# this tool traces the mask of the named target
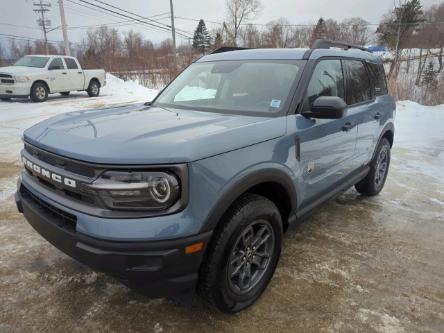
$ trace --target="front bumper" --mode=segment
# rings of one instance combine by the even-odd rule
[[[20,83],[17,83],[13,84],[0,84],[0,98],[24,98],[29,96],[30,94],[30,89],[31,87],[25,84]]]
[[[17,207],[34,229],[53,245],[76,260],[93,268],[110,274],[120,279],[127,285],[152,297],[169,297],[187,293],[195,288],[198,277],[198,273],[205,249],[212,232],[179,239],[156,241],[114,241],[98,239],[75,231],[75,217],[53,206],[49,205],[19,183],[19,189],[15,196]],[[185,254],[185,247],[202,241],[205,245],[201,251],[189,254]]]

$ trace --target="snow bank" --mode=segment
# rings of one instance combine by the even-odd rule
[[[50,95],[47,102],[41,103],[33,103],[29,100],[14,100],[11,102],[6,102],[0,101],[0,162],[13,163],[19,163],[19,153],[22,147],[21,137],[24,130],[33,125],[52,116],[67,112],[81,110],[119,105],[133,103],[141,103],[152,100],[156,95],[158,91],[146,88],[133,81],[124,81],[110,74],[107,74],[107,85],[102,88],[100,96],[91,99],[85,92],[73,92],[69,97],[64,97],[58,94]]]
[[[444,184],[444,105],[434,106],[424,106],[411,101],[401,101],[397,103],[397,110],[395,122],[395,132],[394,155],[401,169],[419,174],[425,175],[434,179],[438,182]]]
[[[149,89],[141,85],[135,81],[125,81],[111,74],[107,74],[107,84],[102,90],[102,94],[109,96],[117,96],[126,98],[130,99],[132,96],[144,98],[143,99],[145,102],[154,98],[158,91],[156,90]]]

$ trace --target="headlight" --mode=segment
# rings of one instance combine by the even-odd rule
[[[15,79],[16,82],[21,83],[25,83],[31,81],[31,79],[29,77],[25,76],[16,76]]]
[[[112,209],[123,210],[166,210],[178,201],[180,193],[179,179],[171,173],[167,172],[138,172],[106,171],[103,175],[88,187],[96,192],[107,206]]]

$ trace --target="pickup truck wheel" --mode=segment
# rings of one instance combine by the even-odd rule
[[[66,91],[68,92],[61,92],[60,94],[63,96],[69,96],[70,95],[70,91]]]
[[[389,168],[390,162],[390,143],[386,138],[382,138],[379,144],[375,155],[370,165],[370,170],[367,176],[362,180],[355,185],[356,190],[363,195],[370,196],[376,195],[381,191],[384,186],[387,176]]]
[[[216,230],[201,268],[198,289],[199,294],[212,305],[221,311],[227,313],[234,313],[240,311],[253,304],[260,296],[267,286],[274,272],[280,256],[283,231],[281,217],[278,209],[271,201],[259,195],[247,193],[237,200],[220,221],[220,226]]]
[[[38,82],[32,86],[31,91],[30,97],[33,102],[43,102],[47,100],[48,96],[48,90],[47,86],[44,83]]]
[[[100,91],[100,87],[99,83],[95,80],[91,81],[88,87],[87,92],[90,98],[91,97],[96,97],[99,95]]]

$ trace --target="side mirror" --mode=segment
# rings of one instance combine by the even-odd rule
[[[302,115],[308,118],[331,119],[335,119],[342,118],[344,111],[347,107],[347,105],[343,99],[339,97],[335,96],[320,96],[314,101],[310,111],[306,111],[302,112]]]

